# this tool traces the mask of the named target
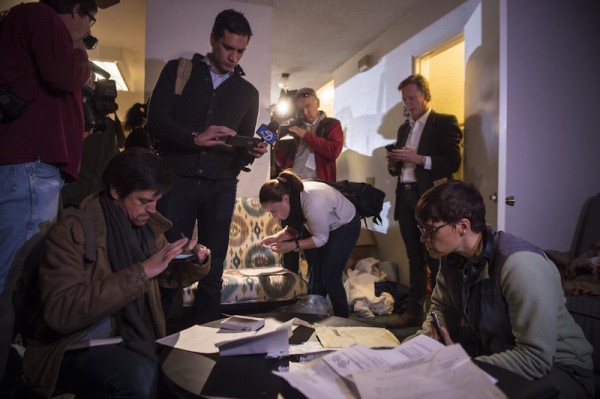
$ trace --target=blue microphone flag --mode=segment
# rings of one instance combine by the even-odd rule
[[[264,140],[270,145],[272,146],[276,141],[277,140],[277,136],[276,132],[271,131],[267,125],[263,124],[261,124],[256,133],[260,137]]]

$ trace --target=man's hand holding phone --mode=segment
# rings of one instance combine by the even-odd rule
[[[227,146],[229,145],[225,142],[232,137],[236,136],[236,132],[233,130],[225,126],[221,126],[211,125],[204,131],[200,133],[195,132],[191,134],[195,137],[193,137],[194,144],[199,147],[210,147],[219,145],[223,145]]]

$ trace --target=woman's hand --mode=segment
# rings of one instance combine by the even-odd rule
[[[264,238],[263,239],[261,242],[262,245],[268,246],[272,246],[272,245],[277,243],[277,235],[272,235]]]
[[[277,242],[273,244],[270,245],[271,250],[279,254],[284,254],[293,251],[296,247],[296,245],[294,241],[283,241],[281,242]]]

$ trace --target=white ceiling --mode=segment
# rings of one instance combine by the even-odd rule
[[[424,4],[419,0],[236,0],[242,2],[268,6],[272,6],[272,43],[271,98],[276,98],[279,91],[278,84],[279,78],[283,72],[290,73],[290,88],[311,87],[318,89],[333,78],[333,71],[380,35],[405,14],[411,13],[419,4]],[[121,49],[133,53],[142,53],[145,45],[145,8],[146,0],[121,0],[118,4],[98,11],[98,21],[91,31],[99,40],[99,47],[104,46]],[[143,77],[144,61],[142,56],[130,69],[141,72],[132,74],[138,78]],[[1,0],[1,10],[22,2],[22,0]],[[143,83],[134,83],[134,87],[143,87]]]

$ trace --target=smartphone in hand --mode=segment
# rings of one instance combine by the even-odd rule
[[[263,140],[259,138],[242,136],[237,135],[235,136],[230,136],[226,139],[226,143],[232,146],[237,147],[244,147],[250,149],[258,145]]]
[[[174,260],[181,261],[194,261],[198,260],[197,255],[194,253],[182,253],[182,254],[175,256]]]
[[[430,314],[431,314],[432,318],[432,323],[438,335],[440,342],[444,343],[444,341],[441,330],[441,325],[438,317],[436,313],[432,311]]]
[[[398,148],[396,146],[395,144],[389,144],[385,146],[385,148],[387,151],[391,151]]]

